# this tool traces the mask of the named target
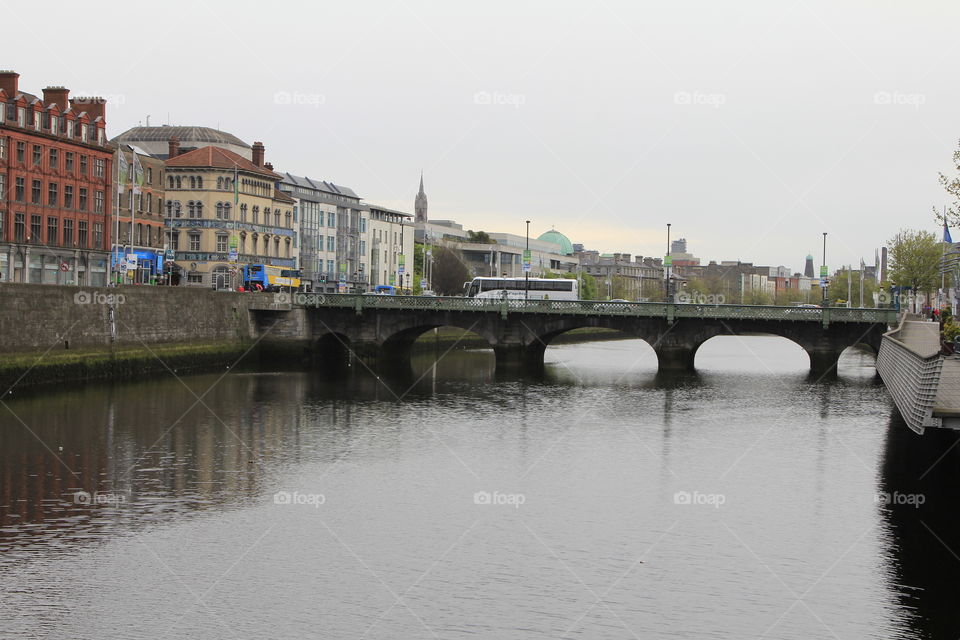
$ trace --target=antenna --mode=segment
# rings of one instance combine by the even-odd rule
[[[146,117],[146,126],[149,127],[150,125],[150,114],[147,114]]]

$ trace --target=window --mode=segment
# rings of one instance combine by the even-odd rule
[[[336,249],[336,240],[335,236],[327,236],[327,251],[334,252]]]
[[[203,275],[201,274],[189,273],[187,279],[187,283],[198,284],[203,284]]]
[[[78,207],[77,207],[79,211],[88,211],[88,192],[87,188],[81,187],[79,190]]]
[[[334,271],[334,260],[327,260],[327,272],[329,273],[333,273]]]
[[[146,170],[147,182],[148,184],[152,185],[153,183],[153,176],[152,167],[148,167]]]
[[[239,249],[238,253],[242,254],[246,253],[246,234],[240,234]]]
[[[15,198],[17,202],[25,202],[25,178],[21,177],[17,177],[15,180]]]
[[[255,225],[259,223],[259,206],[254,206],[252,209],[252,221]]]
[[[179,249],[179,235],[180,235],[179,231],[173,231],[171,235],[171,249],[175,251]]]
[[[227,234],[217,234],[216,239],[216,252],[226,252],[228,249],[227,245],[228,239]]]
[[[58,184],[52,182],[48,184],[48,206],[58,206]]]
[[[103,127],[98,127],[97,132],[97,143],[102,146],[103,146],[105,142],[105,131]]]
[[[223,214],[223,219],[225,220],[229,220],[231,215],[231,205],[228,203],[224,203]]]
[[[72,172],[74,169],[74,152],[66,152],[65,157],[65,170],[68,172]]]
[[[48,217],[47,238],[47,245],[56,245],[58,242],[58,219],[55,217]]]
[[[203,203],[197,200],[196,205],[196,214],[197,218],[201,218],[203,214]]]
[[[4,211],[0,211],[0,241],[5,240],[5,219],[6,219]],[[2,277],[2,274],[0,274],[0,277]]]
[[[175,177],[175,188],[177,189],[181,189],[182,187],[182,181],[180,176],[176,176],[178,177]]]
[[[58,170],[59,166],[58,165],[58,149],[52,147],[49,151],[49,168],[52,170]]]
[[[366,231],[366,218],[361,217],[360,220],[360,230],[359,228],[360,233],[365,233]]]
[[[94,158],[94,173],[95,177],[104,177],[105,173],[105,160],[101,158]]]
[[[168,181],[168,188],[173,189],[174,187],[174,179],[172,176],[168,176],[167,183]]]
[[[218,176],[217,181],[217,187],[218,191],[223,189],[223,178]]]
[[[73,138],[74,136],[75,122],[72,120],[67,120],[67,138]]]
[[[188,216],[190,218],[194,218],[195,216],[195,201],[191,200],[187,202]]]
[[[202,176],[198,176],[196,180],[197,180],[197,189],[203,189],[203,180]]]
[[[363,256],[367,255],[366,254],[366,241],[361,239],[360,244],[360,254]]]
[[[196,189],[196,178],[192,176],[188,179],[190,180],[191,189]]]
[[[39,145],[33,145],[32,149],[33,151],[32,155],[33,165],[36,166],[40,166],[42,157],[42,147]]]
[[[88,225],[87,221],[82,220],[78,222],[78,245],[81,247],[86,247],[88,243]]]
[[[54,115],[50,115],[50,132],[55,135],[59,133],[58,125],[59,125],[58,117]]]
[[[85,155],[80,155],[80,176],[87,176],[88,164],[88,157]]]
[[[288,228],[292,228],[291,221],[291,217],[292,215],[290,211],[287,211],[285,215],[285,226]]]
[[[41,204],[41,180],[32,180],[31,203],[36,204]]]
[[[25,234],[25,213],[16,213],[15,216],[14,233],[15,237],[14,240],[18,242],[23,242]]]
[[[96,190],[95,193],[95,198],[94,213],[104,213],[104,192],[101,190]]]
[[[30,239],[34,242],[39,242],[41,239],[41,215],[32,214],[31,217],[31,224]]]
[[[274,211],[274,226],[279,227],[280,225],[280,212],[277,208]]]
[[[188,233],[189,243],[189,251],[200,251],[200,233]]]
[[[336,214],[332,212],[328,212],[327,221],[327,226],[332,228],[336,226]]]
[[[248,208],[246,203],[240,205],[240,213],[241,221],[246,223],[247,219]]]
[[[285,256],[286,258],[290,258],[291,245],[289,238],[285,243]]]
[[[64,207],[69,209],[73,209],[74,191],[74,187],[71,185],[65,185],[64,190]]]
[[[25,150],[26,146],[25,142],[18,141],[16,147],[16,158],[17,162],[21,163],[25,163]]]
[[[136,227],[136,232],[135,245],[142,245],[142,224],[138,223]]]
[[[94,223],[93,238],[93,248],[102,248],[103,242],[103,223],[96,222]]]
[[[87,124],[85,124],[81,123],[81,140],[84,141],[88,141],[88,130],[89,128]]]
[[[73,241],[74,221],[69,219],[64,219],[63,224],[63,244],[68,247],[72,245]]]
[[[222,219],[223,217],[223,203],[219,202],[217,203],[216,204],[216,218],[218,219]]]
[[[0,137],[0,159],[6,159],[7,157],[8,139],[5,137]]]

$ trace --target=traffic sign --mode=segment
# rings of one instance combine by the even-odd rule
[[[64,272],[69,271],[69,264],[66,262],[62,262],[59,267],[60,271]]]
[[[420,282],[420,287],[421,289],[425,289],[427,286],[427,280],[425,279],[421,279]]]
[[[820,267],[820,278],[824,278],[828,277],[829,273],[828,272],[828,268],[825,264]]]

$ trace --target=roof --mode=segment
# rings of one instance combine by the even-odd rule
[[[363,203],[364,207],[369,210],[375,210],[384,212],[396,215],[407,218],[412,218],[413,216],[411,214],[378,205],[369,203]]]
[[[275,188],[274,191],[273,199],[278,201],[285,202],[292,204],[296,203],[296,199],[285,193]]]
[[[141,126],[132,128],[115,137],[112,142],[132,141],[153,142],[166,142],[175,135],[181,143],[203,143],[230,144],[248,148],[252,146],[230,133],[207,127],[195,126],[162,126]]]
[[[336,195],[340,195],[356,199],[360,198],[351,188],[335,184],[331,182],[294,175],[284,171],[281,175],[283,183],[290,184],[308,189],[312,189]]]
[[[571,241],[561,232],[554,230],[550,230],[540,235],[537,239],[544,241],[553,243],[559,245],[561,249],[560,252],[563,255],[574,255],[573,247]]]
[[[231,151],[216,146],[207,146],[202,148],[183,153],[166,161],[167,167],[196,167],[230,169],[238,168],[238,169],[259,174],[276,180],[281,179],[280,175],[263,167],[258,166],[245,158]]]

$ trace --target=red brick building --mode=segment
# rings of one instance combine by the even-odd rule
[[[99,98],[69,98],[69,91],[62,87],[45,87],[42,99],[18,89],[19,75],[12,71],[0,71],[0,279],[6,281],[93,286],[105,285],[108,277],[113,205],[113,148],[108,144],[105,128],[105,101]]]

